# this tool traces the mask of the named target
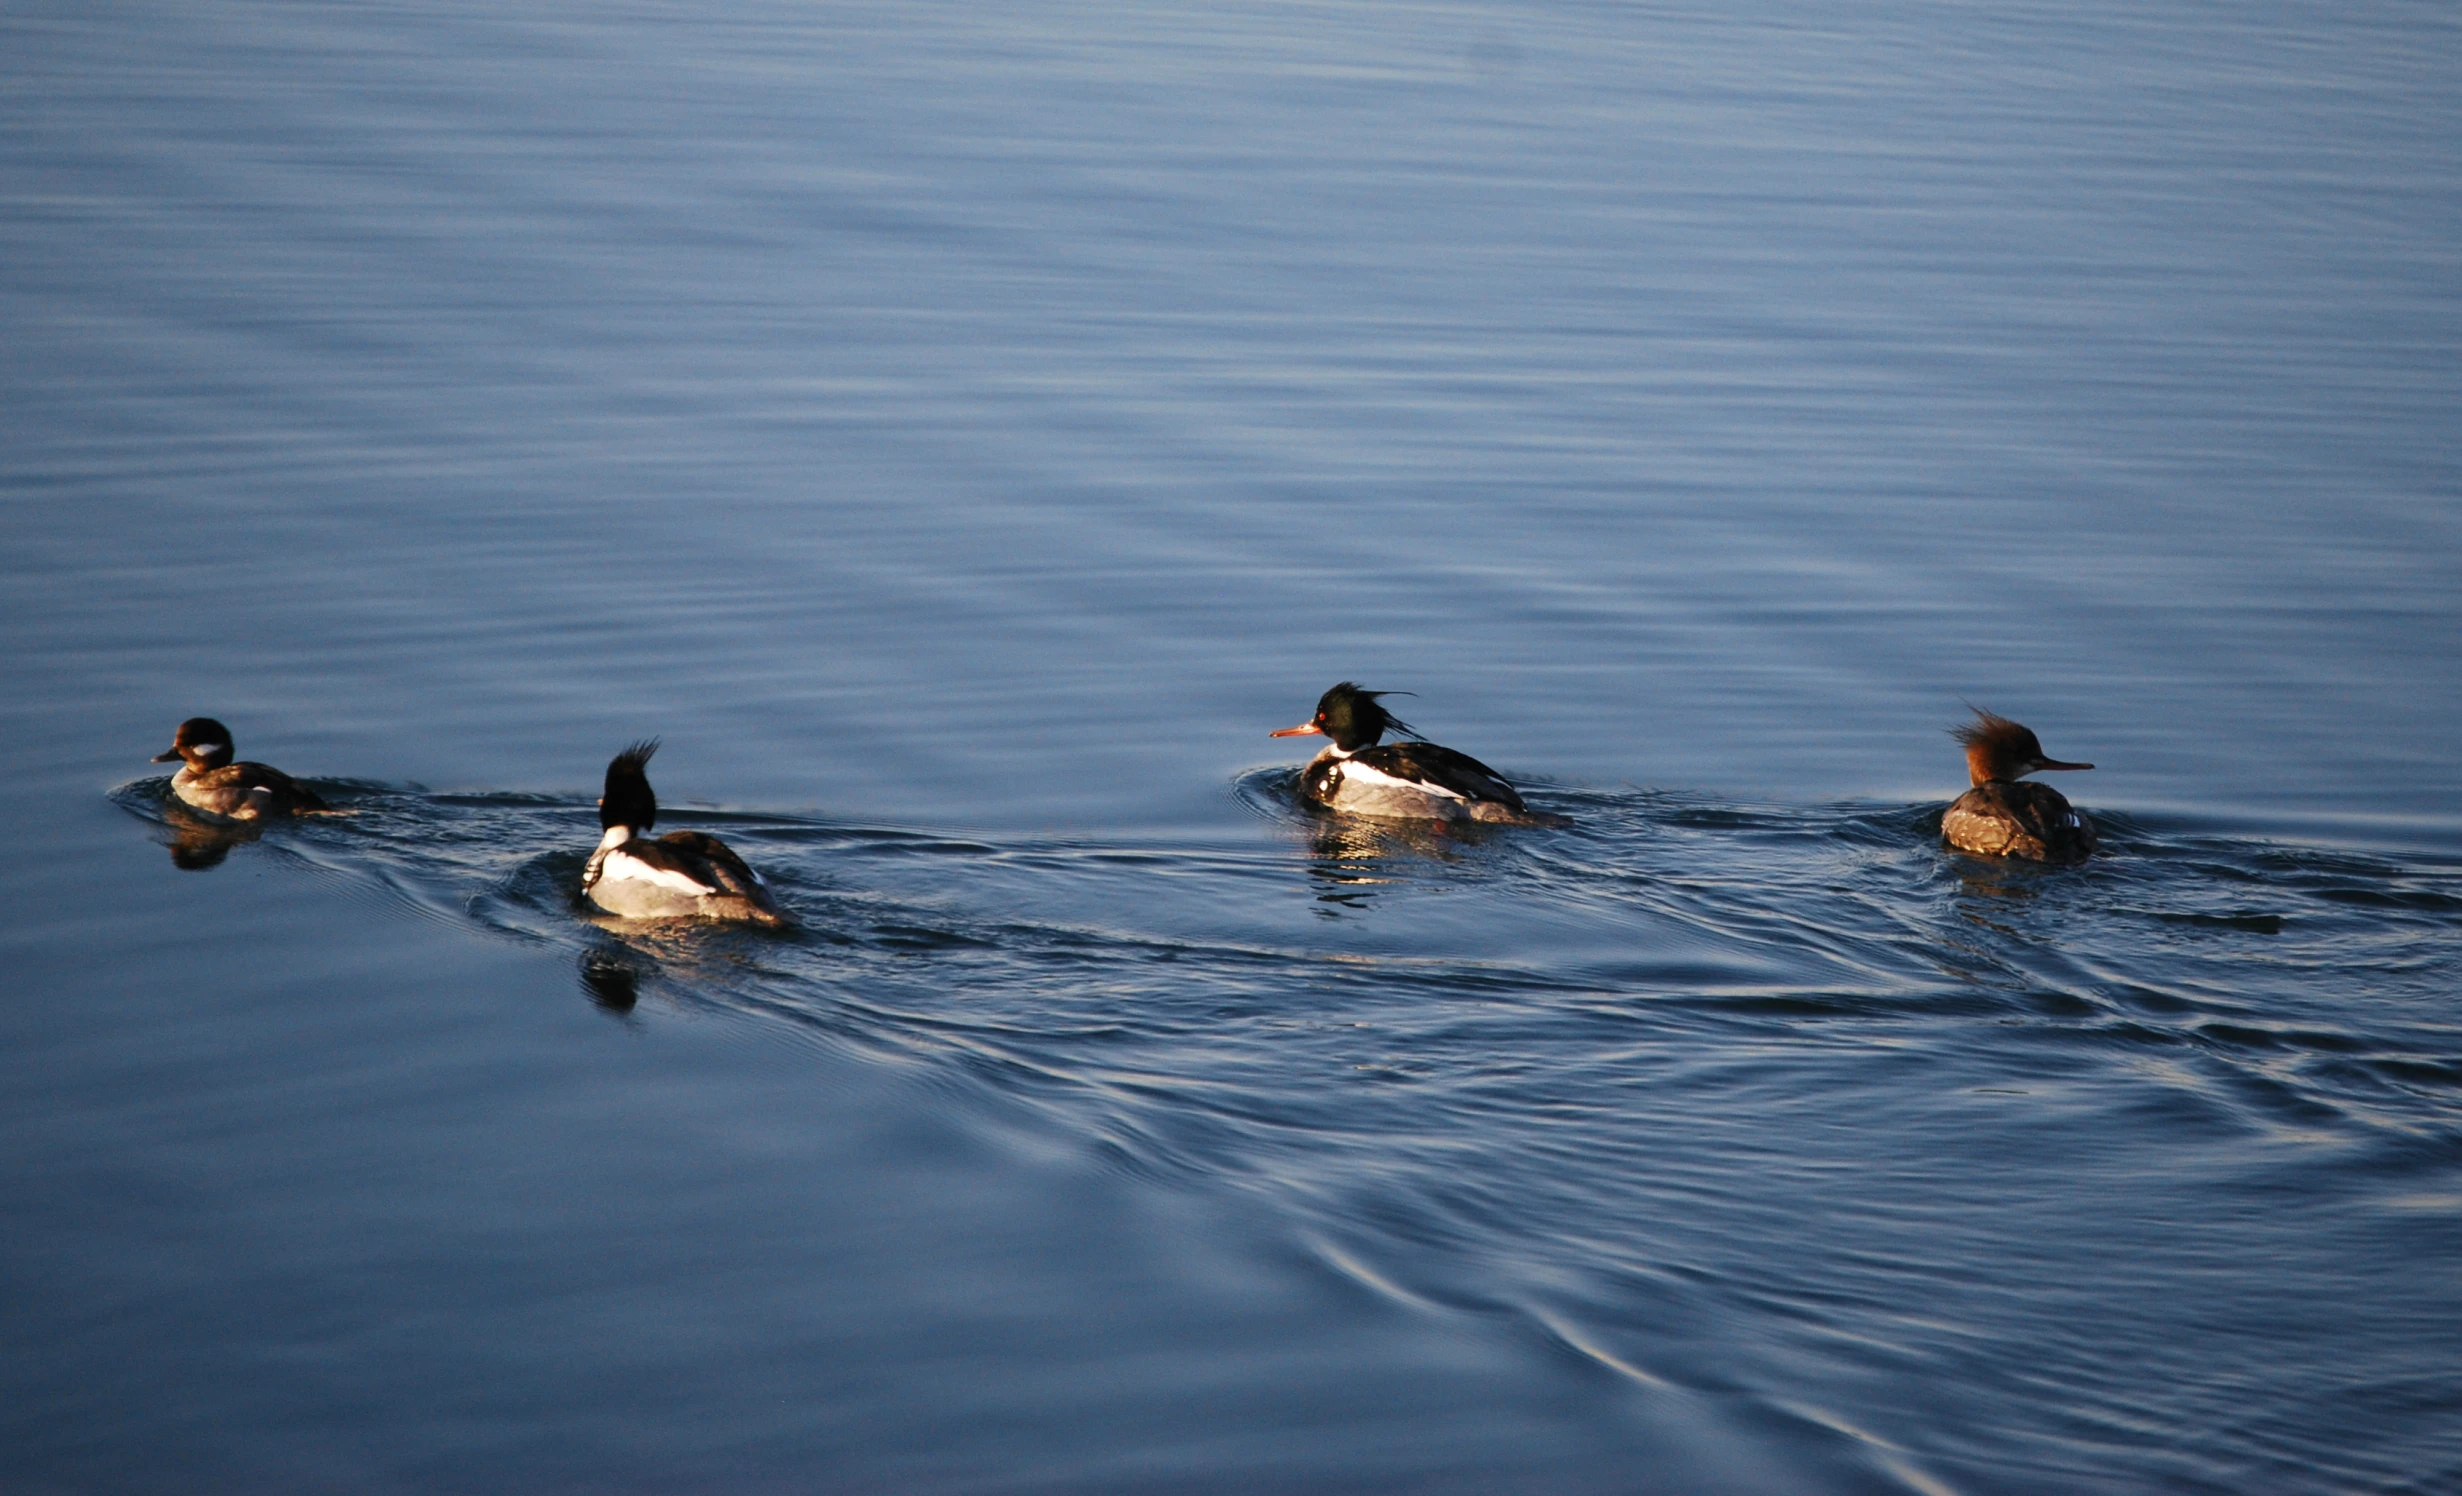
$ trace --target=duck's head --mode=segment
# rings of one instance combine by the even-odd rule
[[[634,743],[612,758],[607,768],[603,796],[598,804],[602,828],[611,831],[619,827],[633,833],[645,833],[654,827],[657,811],[655,796],[646,775],[646,764],[661,745],[657,738]]]
[[[151,760],[157,763],[183,760],[192,768],[201,772],[221,767],[233,761],[232,734],[218,720],[206,717],[193,717],[178,724],[172,747]]]
[[[1413,734],[1414,730],[1379,705],[1379,697],[1410,692],[1370,692],[1348,681],[1338,683],[1323,694],[1310,721],[1272,732],[1270,736],[1328,735],[1337,751],[1346,755],[1377,744],[1388,730]]]
[[[2092,770],[2093,764],[2052,760],[2043,751],[2035,734],[2023,725],[1976,707],[1974,720],[1949,730],[1965,747],[1972,785],[1995,781],[2012,781],[2039,770]]]

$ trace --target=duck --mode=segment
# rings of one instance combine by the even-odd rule
[[[171,795],[182,804],[206,816],[234,822],[256,821],[275,816],[328,812],[332,807],[287,774],[266,764],[234,760],[233,736],[225,725],[211,717],[192,717],[178,724],[171,748],[153,757],[153,763],[182,762],[169,785]]]
[[[589,901],[608,913],[631,919],[691,918],[781,926],[789,924],[760,875],[719,838],[697,831],[674,831],[649,840],[658,813],[645,765],[661,746],[655,737],[629,745],[609,762],[599,809],[603,835],[584,871],[580,890]]]
[[[1971,854],[2058,863],[2083,862],[2097,849],[2095,826],[2049,785],[2022,781],[2022,776],[2039,771],[2080,771],[2094,769],[2094,764],[2049,759],[2031,729],[1978,707],[1973,720],[1950,730],[1965,747],[1972,786],[1943,814],[1942,833],[1946,845]]]
[[[1534,819],[1517,790],[1492,768],[1465,754],[1421,739],[1380,744],[1387,731],[1417,733],[1379,704],[1383,696],[1408,693],[1368,690],[1344,680],[1324,692],[1310,721],[1271,732],[1272,737],[1323,735],[1331,741],[1300,773],[1300,790],[1308,800],[1339,812],[1396,819],[1530,823]]]

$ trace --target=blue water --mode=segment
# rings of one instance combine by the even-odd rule
[[[2432,1491],[2462,1483],[2462,662],[2462,30],[2437,7],[1200,6],[814,7],[727,0],[697,7],[20,7],[0,23],[0,668],[10,747],[0,1076],[0,1484],[14,1490]],[[1418,693],[1403,715],[1513,776],[1564,829],[1345,826],[1296,803],[1284,727],[1339,677]],[[780,888],[798,933],[621,927],[574,903],[606,757],[651,733],[668,821],[720,831]],[[2083,870],[1997,869],[1937,849],[1969,701],[2035,726],[2106,841]],[[352,811],[237,838],[181,825],[146,760],[197,712]]]

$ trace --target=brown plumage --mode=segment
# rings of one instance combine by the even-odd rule
[[[175,799],[204,814],[235,821],[250,821],[276,815],[316,813],[331,810],[318,796],[278,769],[259,763],[234,760],[231,732],[214,718],[194,717],[179,723],[172,748],[154,757],[154,762],[182,761],[170,787]]]
[[[2096,849],[2097,836],[2091,823],[2050,786],[2022,781],[2024,775],[2041,770],[2088,770],[2094,765],[2053,760],[2044,753],[2034,733],[2019,723],[1978,708],[1973,721],[1950,730],[1965,745],[1972,787],[1943,814],[1943,840],[1953,848],[1974,854],[2064,863],[2084,861]]]

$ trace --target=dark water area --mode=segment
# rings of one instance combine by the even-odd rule
[[[2462,29],[2436,7],[1104,7],[800,6],[17,8],[0,33],[0,693],[14,750],[0,1035],[0,1488],[15,1490],[2434,1491],[2462,1485],[2462,628]],[[1562,827],[1451,831],[1325,818],[1298,802],[1283,727],[1339,677],[1417,693],[1405,716],[1512,775]],[[606,757],[653,733],[665,824],[717,831],[767,874],[798,923],[786,933],[612,922],[576,900]],[[1993,866],[1938,848],[1968,702],[2034,725],[2105,842],[2083,869]],[[200,712],[347,812],[236,833],[167,808],[149,757]]]

